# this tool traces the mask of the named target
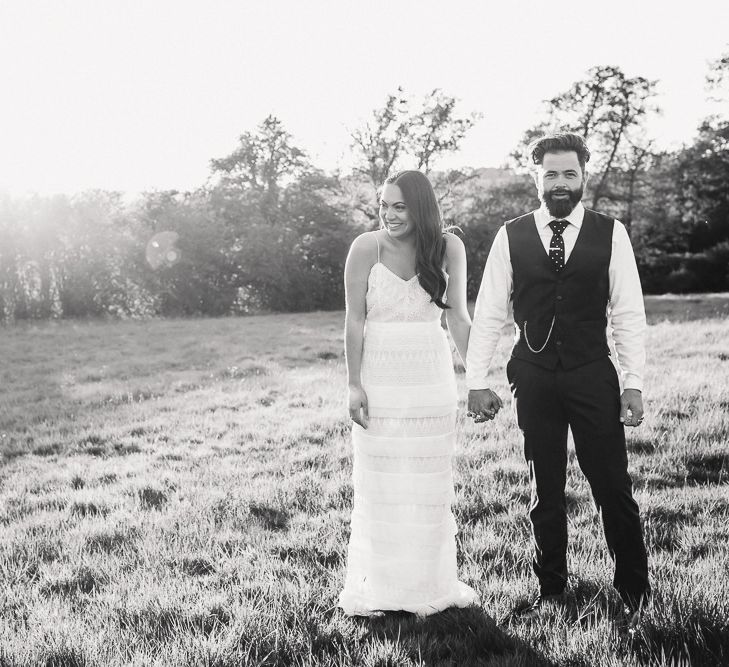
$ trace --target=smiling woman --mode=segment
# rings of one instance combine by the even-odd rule
[[[346,339],[350,415],[352,422],[354,498],[346,580],[338,603],[348,615],[373,615],[389,610],[403,610],[426,616],[452,606],[466,606],[476,601],[475,591],[457,579],[455,534],[457,529],[450,505],[454,497],[451,461],[454,450],[457,395],[451,350],[439,321],[444,310],[460,353],[464,357],[470,325],[465,292],[465,249],[458,238],[444,230],[435,195],[427,178],[421,172],[407,171],[388,179],[382,190],[380,206],[381,230],[360,235],[352,245],[345,270],[347,300]]]
[[[446,244],[444,229],[438,202],[431,184],[423,174],[414,170],[406,170],[395,174],[386,180],[380,196],[380,224],[388,233],[388,238],[392,243],[392,260],[397,263],[395,272],[401,276],[413,274],[412,270],[399,270],[414,262],[416,275],[421,286],[431,297],[438,308],[448,308],[442,299],[446,289],[446,281],[442,270]]]

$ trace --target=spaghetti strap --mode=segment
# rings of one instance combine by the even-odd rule
[[[380,263],[380,246],[378,237],[375,234],[375,238],[377,243],[377,252],[378,250],[377,259],[377,263]]]

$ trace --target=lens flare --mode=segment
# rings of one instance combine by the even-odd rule
[[[151,268],[155,270],[166,267],[170,267],[177,263],[180,259],[181,254],[179,250],[176,246],[179,236],[176,232],[167,231],[163,231],[154,235],[147,243],[145,253],[146,259]]]

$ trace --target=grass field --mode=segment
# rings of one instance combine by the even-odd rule
[[[345,618],[334,604],[343,579],[351,500],[349,426],[343,402],[342,312],[199,320],[25,324],[0,330],[0,666],[155,665],[546,665],[729,664],[729,297],[647,298],[650,320],[645,424],[629,433],[631,472],[645,527],[655,594],[641,631],[632,637],[620,632],[615,621],[619,600],[611,587],[612,569],[586,483],[570,455],[568,489],[571,573],[567,603],[528,619],[499,622],[509,611],[534,593],[527,512],[528,480],[513,416],[507,408],[487,427],[473,425],[461,412],[455,473],[460,577],[480,592],[481,606],[447,612],[422,620],[398,613],[371,621]],[[503,335],[493,385],[507,397],[503,368],[510,341]],[[463,401],[465,390],[462,371],[458,377]]]

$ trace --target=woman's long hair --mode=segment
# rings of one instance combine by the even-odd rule
[[[386,178],[385,184],[397,185],[400,189],[409,214],[415,225],[416,245],[416,272],[420,285],[430,295],[433,302],[442,309],[450,308],[442,301],[447,285],[443,270],[443,263],[446,247],[443,222],[439,205],[431,183],[424,174],[416,170],[404,170]]]

